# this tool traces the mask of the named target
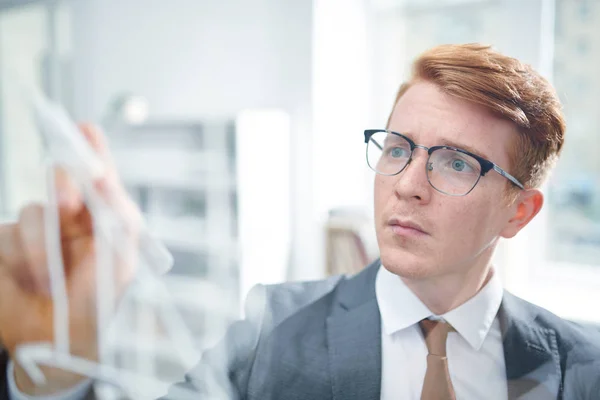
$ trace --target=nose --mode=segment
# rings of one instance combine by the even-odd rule
[[[411,159],[409,163],[401,173],[396,176],[395,193],[399,199],[410,200],[425,204],[430,201],[433,189],[429,183],[427,177],[426,169],[428,160],[428,154],[426,149],[415,148]]]

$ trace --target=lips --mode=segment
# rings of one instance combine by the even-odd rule
[[[396,234],[403,235],[429,235],[422,226],[416,222],[412,220],[394,217],[389,219],[388,224]]]

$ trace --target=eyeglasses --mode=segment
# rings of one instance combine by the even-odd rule
[[[380,175],[391,176],[401,173],[411,161],[416,147],[428,151],[428,159],[426,165],[426,172],[429,183],[435,189],[444,194],[452,196],[464,196],[471,192],[483,176],[492,169],[521,189],[525,189],[523,185],[514,177],[492,162],[481,157],[464,150],[450,146],[434,146],[429,148],[424,146],[415,144],[411,139],[401,134],[386,130],[364,130],[365,137],[367,161],[370,168]]]

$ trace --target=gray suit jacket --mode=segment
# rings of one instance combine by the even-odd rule
[[[235,399],[258,400],[280,399],[289,400],[379,400],[381,376],[381,320],[375,294],[375,278],[380,265],[379,260],[354,277],[336,277],[321,281],[255,287],[247,299],[245,319],[232,325],[220,344],[204,354],[199,364],[187,374],[185,382],[172,386],[165,399]],[[561,319],[547,311],[505,292],[498,316],[503,334],[507,384],[510,399],[600,399],[600,332]],[[5,382],[0,381],[0,399],[8,399]],[[0,365],[5,360],[0,350]]]
[[[220,345],[205,354],[201,362],[186,376],[186,381],[172,387],[166,398],[175,399],[188,397],[177,390],[184,388],[196,393],[188,398],[222,398],[256,400],[280,399],[291,400],[322,399],[351,400],[375,400],[380,398],[381,367],[381,321],[375,294],[375,278],[381,262],[377,261],[358,274],[350,278],[338,277],[307,283],[291,283],[255,288],[249,297],[246,309],[246,319],[233,325]],[[600,399],[600,331],[578,325],[561,319],[547,311],[505,292],[498,317],[502,328],[508,392],[511,399]]]

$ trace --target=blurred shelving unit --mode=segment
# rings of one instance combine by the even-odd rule
[[[109,128],[107,133],[114,160],[124,185],[143,213],[149,230],[165,244],[174,257],[174,265],[171,271],[160,279],[170,294],[170,298],[193,340],[193,348],[188,351],[197,354],[216,343],[230,321],[239,316],[240,276],[236,171],[236,128],[235,119],[207,121],[149,121],[139,124],[120,124]],[[134,290],[133,303],[122,313],[131,321],[119,328],[145,334],[139,343],[145,347],[119,360],[126,366],[149,376],[157,376],[165,380],[175,379],[193,365],[182,363],[175,352],[164,346],[164,323],[155,309],[162,303],[151,289],[142,287]],[[114,344],[118,347],[129,347],[126,332],[122,332]]]
[[[150,122],[118,128],[118,132],[111,132],[109,140],[118,169],[124,184],[143,212],[150,228],[167,246],[175,256],[175,264],[172,274],[215,280],[235,289],[229,273],[236,271],[237,223],[235,164],[235,124],[233,120],[204,122]],[[189,262],[189,257],[197,257],[197,262]]]
[[[360,210],[344,208],[337,208],[329,211],[329,216],[325,226],[326,254],[326,275],[331,276],[340,274],[351,275],[356,274],[376,259],[379,255],[374,229],[374,223],[365,213]]]

